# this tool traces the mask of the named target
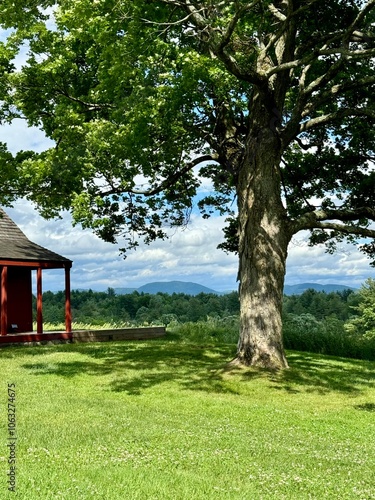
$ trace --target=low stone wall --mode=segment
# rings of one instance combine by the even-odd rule
[[[162,337],[166,334],[165,327],[144,327],[140,328],[128,328],[120,329],[98,330],[80,330],[72,332],[72,342],[93,342],[110,341],[133,340],[144,340]]]

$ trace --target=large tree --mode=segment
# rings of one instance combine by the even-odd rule
[[[64,208],[71,209],[75,221],[93,229],[108,242],[122,236],[131,247],[135,234],[149,241],[165,235],[165,226],[186,224],[198,186],[203,177],[212,179],[213,194],[199,203],[205,217],[215,210],[230,213],[224,248],[238,251],[241,312],[241,327],[236,361],[240,363],[273,368],[287,367],[282,340],[281,308],[288,245],[293,235],[302,230],[310,230],[312,244],[325,242],[331,251],[336,241],[375,237],[371,222],[375,220],[374,119],[375,0],[228,0],[224,1],[202,0],[1,0],[0,23],[10,30],[7,45],[0,46],[2,116],[5,121],[18,116],[43,129],[56,145],[42,154],[30,154],[16,163],[19,193],[27,194],[49,216]],[[20,48],[29,52],[23,67],[8,64]],[[373,239],[361,247],[371,255],[375,252]],[[238,209],[231,212],[235,198]]]

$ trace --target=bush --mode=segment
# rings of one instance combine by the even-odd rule
[[[190,322],[180,324],[178,323],[174,323],[170,325],[170,329],[174,335],[178,337],[181,341],[197,343],[200,344],[216,342],[223,343],[230,343],[237,344],[239,333],[239,318],[236,316],[230,316],[225,318],[208,318],[206,321]]]
[[[285,348],[295,350],[305,351],[359,359],[371,360],[375,360],[375,338],[370,338],[345,329],[344,322],[333,317],[329,317],[319,322],[314,316],[307,314],[298,315],[289,314],[284,315],[283,330]]]
[[[344,322],[333,316],[319,321],[311,314],[306,313],[301,315],[285,314],[283,320],[283,328],[284,344],[286,349],[317,353],[366,360],[375,360],[375,339],[347,331],[344,327]],[[205,321],[182,323],[173,322],[169,324],[169,331],[175,339],[185,342],[200,344],[224,343],[237,344],[239,333],[239,316],[230,316],[225,318],[209,318]]]

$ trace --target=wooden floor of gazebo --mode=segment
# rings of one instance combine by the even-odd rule
[[[70,333],[64,332],[51,332],[39,333],[35,332],[15,333],[11,333],[0,336],[0,346],[12,344],[28,344],[54,342],[70,342],[74,343],[85,342],[101,342],[110,341],[133,340],[144,340],[162,337],[166,334],[165,327],[157,327],[126,328],[122,329],[92,330],[77,330]]]

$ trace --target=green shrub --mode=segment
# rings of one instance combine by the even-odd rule
[[[239,318],[236,316],[231,316],[224,318],[208,318],[204,321],[181,323],[174,323],[169,325],[170,331],[182,341],[197,343],[199,344],[217,342],[224,343],[231,343],[235,344],[238,340],[239,330]]]
[[[319,321],[310,314],[295,315],[291,314],[284,314],[283,327],[284,344],[287,349],[298,350],[345,357],[369,360],[375,360],[375,338],[370,338],[345,328],[344,322],[334,317],[329,317]]]

